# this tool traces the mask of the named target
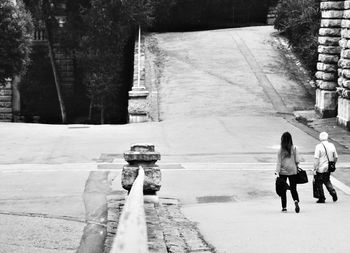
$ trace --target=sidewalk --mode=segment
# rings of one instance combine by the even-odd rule
[[[312,198],[311,184],[305,187],[299,187],[299,193],[301,200],[300,206],[301,210],[298,214],[294,212],[293,203],[288,192],[288,213],[281,213],[280,208],[280,200],[276,194],[276,197],[262,198],[258,200],[235,203],[213,204],[208,204],[189,206],[182,209],[187,217],[193,221],[198,222],[200,231],[203,233],[204,238],[214,245],[217,253],[230,253],[237,252],[241,253],[262,252],[276,253],[280,252],[289,253],[305,253],[316,252],[320,253],[339,252],[349,252],[350,248],[348,241],[348,233],[350,226],[347,221],[350,208],[350,197],[338,191],[340,197],[338,202],[332,203],[328,194],[326,204],[321,205],[316,203]]]
[[[152,40],[158,40],[159,55],[166,60],[160,70],[161,74],[154,78],[160,82],[158,89],[161,98],[160,111],[161,119],[180,119],[185,118],[189,121],[207,114],[228,116],[232,122],[225,122],[224,126],[235,141],[241,137],[243,142],[232,142],[226,147],[236,147],[253,149],[261,144],[257,151],[264,151],[271,147],[271,154],[260,157],[251,153],[234,161],[241,162],[240,168],[233,168],[229,163],[224,171],[214,167],[206,176],[199,168],[195,182],[183,179],[186,183],[196,185],[177,190],[182,205],[181,209],[187,218],[197,223],[198,228],[206,241],[215,247],[216,252],[224,253],[241,252],[313,252],[348,252],[350,248],[345,237],[350,226],[342,224],[350,210],[350,196],[339,189],[339,202],[329,202],[329,195],[325,205],[318,206],[312,196],[312,184],[299,186],[301,201],[301,213],[296,215],[289,195],[289,212],[285,215],[280,212],[280,200],[274,191],[272,165],[265,170],[259,168],[260,164],[253,168],[247,161],[273,163],[275,157],[272,153],[277,151],[280,135],[284,131],[292,132],[294,143],[307,155],[307,163],[312,164],[314,148],[320,132],[327,131],[341,154],[340,161],[349,162],[349,132],[335,125],[335,119],[319,119],[313,114],[314,98],[314,90],[305,73],[300,73],[300,64],[278,39],[272,35],[273,29],[267,27],[211,31],[195,33],[157,34],[152,35]],[[334,176],[350,186],[350,174],[348,168],[338,168]],[[269,123],[258,120],[260,116],[267,118],[277,112],[278,118],[271,117]],[[206,184],[205,193],[195,188]],[[273,141],[276,145],[272,147],[265,145]],[[323,233],[324,227],[332,233]],[[186,93],[178,87],[184,87]],[[214,52],[209,55],[204,52]]]
[[[328,133],[330,140],[338,143],[343,146],[350,151],[350,132],[343,128],[337,125],[337,121],[336,117],[330,118],[326,118],[324,119],[320,118],[314,110],[308,110],[306,111],[295,111],[294,113],[295,119],[309,127],[309,128],[313,129],[319,133],[324,131]]]

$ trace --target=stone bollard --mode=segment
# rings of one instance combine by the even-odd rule
[[[138,174],[139,166],[142,166],[145,172],[145,177],[143,191],[146,200],[150,200],[153,202],[158,202],[158,198],[155,193],[160,190],[161,184],[161,172],[159,168],[155,163],[160,159],[160,154],[157,152],[155,152],[154,145],[150,144],[135,144],[131,146],[131,150],[124,153],[124,159],[129,163],[123,167],[122,174],[122,187],[130,192],[132,186]]]

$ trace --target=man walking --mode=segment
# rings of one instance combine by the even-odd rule
[[[325,197],[323,188],[323,184],[324,184],[332,197],[333,201],[337,201],[337,194],[330,180],[330,173],[332,173],[328,171],[328,161],[332,161],[337,162],[338,156],[336,149],[333,143],[328,142],[328,135],[326,132],[322,132],[319,136],[320,143],[316,145],[314,156],[314,168],[315,182],[319,192],[319,198],[317,203],[325,203]]]

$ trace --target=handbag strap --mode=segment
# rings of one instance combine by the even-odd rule
[[[329,159],[328,155],[327,150],[324,144],[321,142],[321,143],[323,146],[324,147],[327,158],[327,159],[329,163]]]

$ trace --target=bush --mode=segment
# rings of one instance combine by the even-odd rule
[[[251,24],[265,24],[266,20],[268,7],[273,3],[273,0],[151,0],[152,3],[155,9],[155,21],[152,30],[159,31],[178,31],[222,28],[239,26]]]
[[[15,5],[9,0],[1,0],[0,5],[0,77],[0,84],[4,84],[6,78],[13,78],[14,76],[22,73],[29,62],[29,58],[32,35],[31,37],[33,27],[30,14],[25,10],[22,2],[17,0],[17,5]]]
[[[39,46],[35,46],[30,56],[32,60],[25,75],[23,77],[19,87],[21,95],[21,113],[27,122],[31,122],[34,115],[35,116],[39,116],[42,123],[60,123],[60,115],[59,106],[54,80],[46,47]]]
[[[317,42],[321,16],[319,5],[320,5],[319,0],[282,0],[277,9],[277,15],[274,26],[278,30],[288,39],[294,51],[300,58],[300,59],[309,70],[313,73],[316,71],[316,66],[318,54],[317,52],[318,42]]]

